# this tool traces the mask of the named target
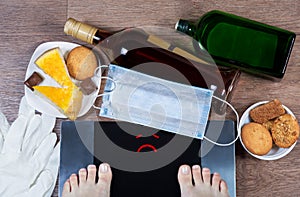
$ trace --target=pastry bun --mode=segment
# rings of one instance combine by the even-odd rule
[[[70,76],[77,80],[84,80],[93,76],[94,72],[98,65],[97,59],[95,55],[92,50],[86,47],[82,46],[78,46],[71,50],[68,55],[67,58],[66,63],[67,61],[67,66]]]

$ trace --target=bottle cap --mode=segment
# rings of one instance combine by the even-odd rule
[[[88,43],[93,44],[93,39],[95,34],[98,29],[90,25],[85,24],[75,20],[76,19],[70,18],[66,21],[64,28],[64,32],[68,35],[70,35],[76,38]]]
[[[189,21],[181,19],[179,19],[175,25],[175,29],[179,31],[184,32],[184,33],[187,32],[189,24]]]

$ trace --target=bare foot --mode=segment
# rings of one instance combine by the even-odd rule
[[[214,174],[211,181],[211,179],[210,170],[207,168],[203,168],[201,173],[201,169],[199,165],[194,165],[191,171],[191,168],[187,165],[182,165],[179,169],[178,176],[181,192],[181,197],[229,197],[228,189],[226,184],[225,181],[223,181],[218,173],[214,173]],[[192,179],[194,180],[194,184],[193,186]]]
[[[109,197],[110,195],[110,186],[112,177],[112,173],[109,165],[104,163],[99,166],[99,170],[98,173],[99,179],[97,183],[95,182],[97,170],[95,165],[89,165],[87,169],[80,169],[78,175],[78,179],[76,174],[72,174],[69,179],[65,182],[62,194],[63,197]],[[79,184],[78,182],[79,179]]]

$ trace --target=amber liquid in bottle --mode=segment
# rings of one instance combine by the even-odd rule
[[[237,83],[240,72],[235,69],[221,68],[209,65],[207,62],[200,60],[192,55],[188,55],[182,50],[170,45],[170,44],[152,35],[147,34],[141,29],[136,28],[126,29],[111,36],[113,34],[79,22],[72,19],[68,24],[69,19],[65,26],[65,32],[73,36],[96,46],[96,50],[99,49],[98,53],[105,53],[104,62],[106,64],[112,63],[117,65],[135,70],[137,65],[142,65],[144,64],[148,66],[151,65],[151,71],[155,70],[158,72],[152,72],[148,69],[143,69],[138,71],[168,80],[204,88],[218,87],[217,88],[214,93],[214,95],[225,100],[229,101],[233,87]],[[168,75],[168,73],[160,74],[161,65],[166,65],[180,72],[187,80],[182,80],[175,75]],[[224,113],[224,104],[218,101],[214,101],[214,110],[220,114]]]

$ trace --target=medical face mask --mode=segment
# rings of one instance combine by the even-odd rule
[[[130,122],[158,129],[199,139],[206,139],[215,144],[222,146],[230,145],[235,142],[238,137],[232,142],[228,144],[219,144],[208,139],[204,135],[210,111],[213,94],[213,90],[206,89],[182,84],[147,75],[139,72],[124,68],[110,63],[108,71],[108,76],[106,82],[103,95],[99,116]],[[224,102],[233,108],[230,104],[216,97],[215,98]]]

